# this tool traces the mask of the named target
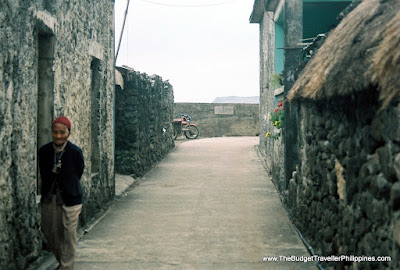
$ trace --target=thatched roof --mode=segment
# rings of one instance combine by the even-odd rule
[[[290,101],[298,99],[325,100],[337,96],[347,96],[366,89],[375,84],[380,92],[380,98],[384,107],[395,97],[400,96],[400,0],[364,0],[349,14],[342,21],[329,35],[325,42],[307,65],[287,96]]]
[[[380,99],[382,102],[383,107],[387,106],[390,101],[394,98],[400,96],[400,12],[398,13],[387,26],[383,35],[384,38],[374,56],[373,63],[369,71],[372,77],[372,81],[380,87]]]

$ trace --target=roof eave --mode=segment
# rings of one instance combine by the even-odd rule
[[[251,24],[252,23],[260,23],[263,17],[264,9],[264,2],[265,0],[255,0],[253,5],[253,9],[249,20]],[[266,0],[267,1],[269,0]]]
[[[283,0],[255,0],[254,3],[252,12],[250,18],[250,23],[260,23],[262,20],[264,13],[264,11],[274,12],[275,13],[280,5],[278,4]]]

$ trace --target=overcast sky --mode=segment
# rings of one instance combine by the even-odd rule
[[[229,96],[259,96],[259,32],[258,24],[250,24],[249,20],[254,0],[131,0],[128,13],[127,21],[117,61],[118,66],[126,65],[140,72],[150,74],[156,74],[169,81],[174,87],[175,102],[212,102],[216,97]],[[116,50],[121,30],[127,0],[115,0],[115,16]]]

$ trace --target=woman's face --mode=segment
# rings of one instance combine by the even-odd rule
[[[52,127],[52,135],[53,141],[57,146],[61,146],[62,145],[67,141],[69,136],[69,132],[68,128],[64,125],[59,123],[55,123]]]

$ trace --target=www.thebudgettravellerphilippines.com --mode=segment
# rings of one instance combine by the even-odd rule
[[[377,256],[379,257],[371,256],[366,256],[346,255],[334,256],[336,255],[326,256],[321,256],[317,255],[309,256],[294,256],[296,255],[288,256],[278,256],[264,256],[261,261],[268,262],[341,262],[345,261],[350,262],[391,262],[391,256]]]

